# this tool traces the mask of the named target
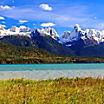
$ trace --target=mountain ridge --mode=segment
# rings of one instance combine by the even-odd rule
[[[12,44],[16,46],[21,46],[28,47],[35,46],[41,49],[45,50],[50,53],[62,56],[85,56],[104,57],[103,50],[103,48],[102,48],[104,44],[103,45],[104,39],[104,31],[102,30],[103,31],[92,29],[83,29],[77,24],[76,24],[71,32],[67,31],[61,36],[59,36],[55,29],[50,27],[37,29],[31,29],[25,26],[15,27],[15,26],[10,29],[8,29],[6,30],[2,25],[0,28],[0,41]],[[98,50],[100,49],[100,50],[102,49],[102,55],[98,54]],[[87,54],[88,52],[88,56]]]

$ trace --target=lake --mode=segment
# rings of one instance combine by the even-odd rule
[[[103,69],[104,69],[104,64],[102,63],[96,63],[98,64],[92,63],[94,64],[11,64],[13,65],[7,64],[6,65],[2,64],[0,66],[0,71],[25,71],[40,70],[45,70],[43,71],[48,70],[95,70],[100,69],[98,70]]]
[[[47,79],[53,79],[63,77],[70,77],[68,78],[77,77],[104,77],[104,64],[102,63],[96,63],[98,64],[92,63],[94,64],[14,64],[10,65],[6,64],[6,65],[1,64],[0,67],[0,79],[4,79],[19,78],[34,79],[38,80]]]

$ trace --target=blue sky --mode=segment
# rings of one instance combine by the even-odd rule
[[[0,24],[6,25],[7,28],[9,28],[12,26],[19,26],[23,25],[28,26],[32,28],[38,28],[50,26],[55,28],[59,33],[60,35],[63,31],[67,31],[72,29],[72,28],[75,24],[79,24],[83,27],[87,28],[91,28],[104,29],[104,0],[0,0]]]

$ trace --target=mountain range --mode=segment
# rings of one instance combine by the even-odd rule
[[[72,31],[67,31],[62,34],[64,35],[58,35],[58,34],[55,29],[50,27],[38,29],[30,29],[29,27],[23,26],[18,27],[14,26],[13,27],[9,29],[5,29],[3,25],[0,25],[0,42],[7,43],[15,46],[16,47],[37,47],[37,48],[48,52],[49,53],[60,56],[75,56],[92,57],[104,57],[104,30],[101,30],[81,28],[78,24],[76,24],[73,29]]]

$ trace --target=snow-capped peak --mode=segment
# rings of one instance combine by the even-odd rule
[[[4,29],[6,28],[2,25],[0,25],[0,38],[3,38],[5,36],[9,36],[13,35],[18,36],[27,36],[31,38],[31,32],[33,30],[28,27],[24,26],[16,27],[18,26],[13,26],[9,29]],[[45,28],[37,29],[36,29],[35,33],[36,32],[40,33],[37,35],[46,36],[47,36],[47,35],[52,37],[54,39],[58,40],[59,38],[59,36],[55,29],[50,27]]]
[[[30,37],[30,33],[31,33],[29,28],[25,26],[21,26],[19,27],[13,26],[13,27],[9,29],[5,29],[3,25],[0,25],[0,38],[3,38],[5,36],[9,36],[13,35],[18,36],[18,35],[22,36],[26,36]]]
[[[71,43],[80,40],[78,39],[82,39],[85,43],[85,44],[89,43],[88,41],[90,41],[91,44],[91,40],[92,42],[93,40],[92,45],[94,41],[94,43],[100,44],[98,43],[104,42],[104,30],[99,31],[101,30],[91,29],[82,29],[77,23],[74,27],[74,28],[70,33],[68,32],[64,32],[64,33],[61,38],[61,40],[63,43],[67,43],[67,42]]]
[[[64,33],[61,38],[60,38],[63,43],[76,41],[81,37],[79,35],[81,34],[79,34],[81,30],[80,26],[77,24],[74,26],[74,28],[71,32],[67,31],[69,32],[64,32]]]
[[[80,31],[81,29],[79,24],[75,24],[74,28],[76,31]]]
[[[57,39],[59,36],[55,29],[50,27],[46,28],[44,28],[38,29],[37,30],[40,34],[42,36],[47,36],[47,35],[52,37],[53,39]]]

